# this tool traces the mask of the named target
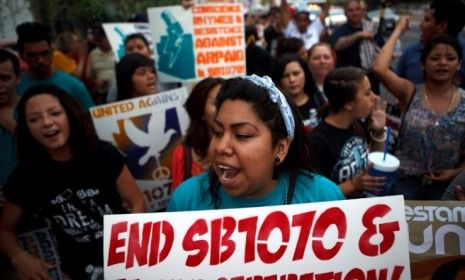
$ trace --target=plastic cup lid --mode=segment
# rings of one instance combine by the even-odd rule
[[[397,170],[399,168],[400,162],[397,157],[388,153],[385,160],[383,160],[384,154],[383,152],[373,152],[368,155],[368,158],[369,162],[373,164],[373,168],[385,172],[393,172]]]

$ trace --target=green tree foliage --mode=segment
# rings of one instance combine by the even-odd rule
[[[67,30],[78,30],[83,31],[92,25],[104,22],[126,22],[134,13],[146,13],[148,7],[177,5],[181,0],[29,0],[32,11],[35,16],[36,20],[46,23],[54,27],[56,31]]]

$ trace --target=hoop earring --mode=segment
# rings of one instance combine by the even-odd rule
[[[280,162],[280,158],[278,157],[276,157],[274,161],[274,167],[272,177],[273,180],[278,180],[279,178],[278,166]]]

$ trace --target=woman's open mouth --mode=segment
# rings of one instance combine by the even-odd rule
[[[240,171],[239,169],[229,166],[221,164],[218,164],[217,167],[217,174],[220,179],[221,180],[228,181],[234,178]]]
[[[43,136],[48,139],[50,139],[58,135],[59,134],[59,130],[55,130],[57,129],[53,130],[50,130],[44,133]]]

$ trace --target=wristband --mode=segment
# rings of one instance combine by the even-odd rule
[[[376,142],[382,142],[386,141],[387,137],[386,130],[387,130],[386,125],[383,130],[383,131],[382,135],[378,136],[374,136],[376,135],[372,132],[374,131],[370,131],[370,135],[371,139],[375,141]]]

